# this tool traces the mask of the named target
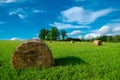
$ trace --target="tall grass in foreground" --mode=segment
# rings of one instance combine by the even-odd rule
[[[22,42],[19,41],[0,41],[0,80],[120,80],[120,43],[105,43],[101,46],[93,46],[92,43],[88,42],[89,43],[83,42],[77,42],[73,44],[69,42],[56,42],[50,43],[46,42],[50,48],[53,54],[53,56],[55,60],[55,66],[50,68],[42,69],[38,68],[34,68],[21,70],[14,69],[11,65],[10,62],[12,54],[16,47],[17,46]]]

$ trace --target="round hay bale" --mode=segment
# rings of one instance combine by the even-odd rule
[[[99,46],[102,45],[102,41],[100,40],[94,40],[93,43],[95,46]]]
[[[75,43],[74,39],[73,41],[72,39],[71,43]]]
[[[12,57],[12,61],[11,59],[12,65],[16,68],[17,68],[21,69],[27,67],[32,67],[36,66],[41,68],[44,67],[50,67],[54,65],[54,60],[51,52],[47,45],[42,41],[35,39],[31,40],[29,40],[25,42],[24,42],[19,46],[18,46],[14,52],[13,56]]]

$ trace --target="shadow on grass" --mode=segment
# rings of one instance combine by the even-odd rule
[[[0,66],[2,66],[2,62],[0,60]]]
[[[87,64],[89,63],[87,63],[83,60],[77,57],[71,56],[67,57],[59,58],[55,59],[55,66],[61,66],[74,65]]]

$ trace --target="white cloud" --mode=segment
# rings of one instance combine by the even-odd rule
[[[115,27],[113,30],[113,32],[120,32],[120,25],[119,27]]]
[[[69,33],[66,34],[69,36],[73,36],[78,35],[82,33],[83,32],[79,30],[75,30]]]
[[[41,11],[39,10],[33,10],[34,13],[41,13]]]
[[[103,35],[108,34],[112,32],[112,28],[110,26],[106,25],[102,27],[97,31],[97,34],[105,34]]]
[[[0,3],[11,3],[20,2],[24,2],[26,0],[0,0]]]
[[[83,37],[86,39],[90,39],[95,38],[101,36],[101,34],[91,33],[87,34]]]
[[[21,8],[17,8],[19,9],[12,10],[8,12],[8,16],[9,14],[10,16],[13,15],[23,12],[23,9]]]
[[[100,17],[104,16],[108,14],[114,10],[110,8],[97,11],[85,10],[84,8],[80,7],[73,7],[71,8],[66,10],[61,12],[61,13],[63,20],[63,21],[68,22],[77,22],[79,24],[88,24],[92,23],[97,19]]]
[[[35,13],[42,13],[47,12],[45,10],[33,9],[32,12]]]
[[[98,37],[105,35],[109,36],[112,35],[112,36],[116,35],[120,35],[120,23],[110,23],[112,24],[107,24],[103,26],[97,30],[93,30],[92,33],[89,33],[84,36],[85,39],[90,39]]]
[[[39,39],[39,37],[34,37],[31,39]]]
[[[21,19],[25,19],[26,17],[26,15],[20,14],[18,14],[19,18]]]
[[[14,9],[10,9],[8,12],[8,15],[11,16],[17,15],[20,19],[23,19],[23,21],[28,22],[30,20],[26,20],[30,17],[36,16],[33,14],[37,13],[41,13],[45,12],[45,10],[41,10],[33,8],[12,8]]]
[[[14,38],[9,39],[13,41],[14,40],[23,40],[23,39],[16,37],[12,37]]]
[[[78,38],[81,39],[84,37],[81,35],[79,35]]]
[[[16,2],[16,0],[1,0],[0,3],[9,3]]]
[[[109,24],[107,25],[112,26],[113,34],[114,35],[120,35],[120,23],[118,21],[117,23]]]
[[[27,15],[26,11],[21,8],[16,8],[18,9],[14,9],[8,12],[8,14],[9,16],[16,15],[21,19],[25,19],[27,16]]]
[[[59,29],[63,29],[74,28],[89,28],[89,26],[85,26],[77,25],[67,24],[55,22],[54,24],[50,24],[50,26],[55,26]]]
[[[90,39],[99,37],[103,35],[109,35],[107,36],[112,35],[113,31],[112,32],[112,27],[108,26],[109,25],[105,25],[100,28],[100,29],[92,31],[93,33],[86,34],[84,37],[86,39]]]
[[[106,24],[112,28],[112,35],[120,35],[120,22],[118,20],[116,21],[117,22]]]
[[[85,0],[73,0],[76,2],[83,2],[87,0]]]

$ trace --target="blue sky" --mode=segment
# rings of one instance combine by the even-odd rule
[[[55,26],[60,30],[64,29],[69,37],[90,39],[104,35],[115,35],[120,34],[120,0],[0,0],[0,38],[1,40],[5,40],[28,39],[37,38],[39,32],[41,28],[51,29],[51,26]]]

